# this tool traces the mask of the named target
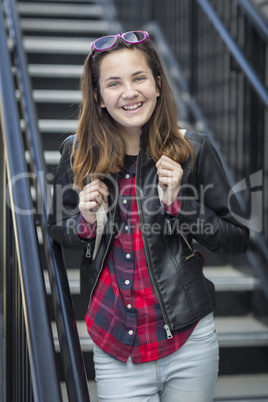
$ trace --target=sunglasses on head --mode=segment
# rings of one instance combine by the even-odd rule
[[[102,37],[97,39],[92,43],[91,48],[92,49],[91,54],[92,54],[93,49],[97,51],[101,51],[106,50],[111,48],[115,45],[118,38],[120,37],[124,42],[132,44],[136,44],[144,42],[149,36],[147,32],[145,31],[131,31],[125,33],[114,35],[110,35]]]

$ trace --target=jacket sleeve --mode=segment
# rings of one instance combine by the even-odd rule
[[[70,164],[70,158],[74,137],[75,136],[69,136],[62,144],[60,148],[61,158],[54,177],[52,204],[50,210],[48,222],[48,232],[51,237],[63,247],[77,249],[82,249],[86,247],[89,242],[94,242],[94,239],[83,239],[77,234],[84,230],[80,227],[84,222],[80,219],[80,212],[78,207],[79,201],[79,191],[73,187],[74,176]]]
[[[234,217],[243,216],[237,200],[231,189],[226,177],[221,161],[215,149],[205,135],[204,137],[196,157],[195,164],[195,170],[196,182],[194,187],[187,186],[186,191],[182,188],[181,207],[178,216],[180,231],[192,237],[212,251],[229,255],[237,255],[246,251],[249,234],[249,230]]]

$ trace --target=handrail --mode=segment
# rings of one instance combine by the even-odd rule
[[[259,96],[262,100],[266,107],[268,107],[268,92],[259,79],[250,65],[250,64],[236,43],[232,38],[225,26],[221,20],[217,15],[214,9],[211,5],[208,0],[196,0],[196,1],[204,11],[216,30],[219,34],[223,40],[246,76]]]
[[[8,15],[8,21],[11,33],[15,46],[14,50],[20,88],[29,146],[30,153],[34,171],[38,179],[37,184],[37,197],[43,207],[43,213],[40,214],[40,222],[43,229],[43,238],[47,260],[50,283],[56,323],[58,332],[64,370],[69,401],[78,402],[76,401],[90,402],[89,394],[85,370],[75,318],[67,275],[62,256],[60,247],[53,242],[46,230],[48,223],[48,204],[47,195],[46,168],[42,150],[40,134],[38,129],[36,113],[32,97],[32,89],[27,70],[27,64],[22,44],[18,18],[14,0],[4,0]]]
[[[32,204],[25,160],[22,152],[23,147],[19,123],[19,118],[15,96],[15,90],[11,73],[11,67],[10,58],[7,46],[7,39],[4,27],[4,20],[1,7],[0,14],[0,90],[2,131],[9,186],[9,192],[12,204],[12,215],[18,259],[18,265],[26,330],[34,398],[36,401],[45,402],[49,400],[57,402],[62,401],[55,359],[55,353],[51,328],[47,308],[44,281],[40,264],[34,221],[32,215],[19,213],[15,213],[14,206],[24,211],[32,211]],[[12,179],[20,174],[21,179],[12,187]]]
[[[256,6],[253,5],[251,1],[247,0],[236,0],[241,8],[243,9],[248,18],[254,26],[256,30],[258,30],[259,34],[261,35],[265,42],[268,42],[268,28],[264,21],[260,16],[256,9]]]

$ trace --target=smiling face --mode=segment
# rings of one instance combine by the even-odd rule
[[[151,70],[148,65],[144,53],[136,49],[121,49],[106,55],[101,61],[100,66],[100,76],[99,81],[101,100],[100,106],[106,109],[117,125],[126,139],[130,136],[140,137],[142,126],[149,120],[156,106],[157,98],[160,94]]]

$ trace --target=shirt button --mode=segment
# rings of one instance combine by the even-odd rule
[[[122,203],[123,201],[123,204],[125,204],[127,203],[127,199],[123,199]]]
[[[130,284],[130,280],[126,279],[128,280],[125,280],[125,284],[128,285]]]
[[[131,258],[131,254],[127,253],[126,256],[127,259],[130,259]]]
[[[129,335],[133,335],[133,330],[129,330],[128,333]]]
[[[129,309],[133,308],[132,307],[131,304],[128,304],[127,307]]]
[[[126,179],[129,179],[130,177],[131,176],[127,173],[125,176]]]
[[[127,231],[129,230],[129,226],[127,224],[125,227],[126,232]]]

